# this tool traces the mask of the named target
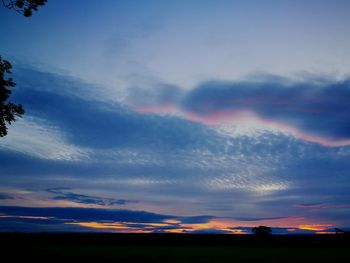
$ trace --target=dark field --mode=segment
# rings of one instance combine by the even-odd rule
[[[165,234],[35,234],[0,234],[3,251],[2,256],[13,260],[20,259],[31,260],[29,259],[41,260],[49,262],[54,260],[71,261],[80,260],[102,262],[204,262],[350,262],[350,240],[349,236],[324,235],[320,236],[273,236],[265,238],[260,238],[253,236],[227,235],[187,235]]]

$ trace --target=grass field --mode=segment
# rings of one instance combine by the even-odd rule
[[[276,240],[260,240],[256,241],[253,237],[238,237],[221,239],[216,236],[200,236],[187,240],[183,237],[185,245],[181,245],[182,237],[175,236],[175,242],[173,236],[156,237],[154,243],[152,237],[147,236],[144,240],[138,235],[134,240],[132,236],[118,236],[105,238],[93,235],[73,237],[50,235],[44,238],[28,236],[24,238],[9,238],[6,244],[6,239],[2,238],[3,249],[2,255],[13,259],[40,260],[49,262],[53,260],[74,261],[79,260],[101,262],[211,262],[271,262],[350,262],[350,251],[347,238],[346,242],[340,241],[335,245],[332,240],[302,237],[298,240],[305,240],[306,244],[301,244],[296,239],[290,240],[286,243],[279,242],[289,238],[280,237]],[[124,241],[128,245],[123,245]],[[242,244],[239,243],[242,238]]]

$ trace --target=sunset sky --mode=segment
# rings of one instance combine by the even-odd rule
[[[336,0],[103,0],[48,0],[47,4],[28,18],[0,6],[0,55],[12,63],[14,80],[17,85],[10,100],[24,105],[25,115],[11,126],[8,135],[0,139],[0,231],[98,231],[115,232],[250,233],[250,228],[259,225],[271,226],[277,234],[332,232],[335,227],[346,228],[350,226],[350,0]]]

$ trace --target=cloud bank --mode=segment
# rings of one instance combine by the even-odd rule
[[[181,221],[184,227],[188,224],[197,224],[196,228],[199,232],[225,228],[218,219],[226,218],[243,222],[241,226],[267,224],[277,227],[320,224],[343,226],[348,222],[350,197],[348,176],[350,151],[349,146],[330,147],[286,134],[283,129],[263,129],[255,133],[245,132],[235,133],[228,124],[244,116],[257,118],[263,122],[267,117],[274,120],[266,124],[273,126],[281,122],[285,126],[291,127],[291,123],[303,134],[313,134],[315,129],[292,121],[285,116],[290,115],[292,120],[302,118],[304,113],[299,113],[295,109],[296,102],[287,100],[297,93],[300,98],[299,103],[309,107],[307,102],[314,101],[337,85],[330,81],[309,81],[307,87],[311,87],[308,101],[305,91],[296,84],[284,79],[252,80],[248,82],[213,82],[201,84],[195,89],[186,91],[176,86],[156,84],[153,90],[136,91],[134,87],[128,96],[130,107],[123,103],[109,100],[97,95],[100,88],[63,75],[22,69],[17,72],[18,87],[13,98],[24,105],[28,112],[22,121],[11,126],[9,136],[0,141],[0,176],[2,184],[0,188],[0,202],[3,206],[96,208],[110,210],[118,209],[122,206],[124,210],[141,211],[184,218],[190,215],[192,220],[210,221],[203,224]],[[69,227],[76,229],[120,229],[120,221],[107,222],[81,221],[70,221]],[[330,142],[331,133],[337,143],[344,139],[335,127],[324,127],[317,135]],[[334,124],[338,127],[342,120],[336,111],[329,110],[336,118]],[[280,105],[281,117],[273,110],[273,103]],[[320,122],[320,114],[306,116]],[[286,100],[281,104],[275,102],[282,98]],[[338,90],[346,90],[344,84]],[[229,228],[233,224],[223,224]],[[22,216],[34,216],[29,213]],[[172,217],[168,220],[178,220]],[[254,103],[250,99],[253,95]]]
[[[168,88],[160,87],[158,93],[162,96],[155,96],[154,100],[138,101],[135,107],[141,112],[179,112],[185,117],[209,125],[222,125],[228,122],[237,121],[244,119],[251,119],[269,126],[276,126],[293,133],[299,138],[328,146],[341,146],[350,144],[350,108],[349,104],[350,96],[350,80],[333,81],[325,79],[312,79],[295,82],[282,78],[267,76],[259,80],[251,80],[231,82],[215,81],[205,82],[186,92],[179,91],[172,102],[164,93],[168,93]],[[167,95],[171,96],[174,92],[172,88]]]
[[[127,232],[142,233],[180,233],[203,234],[251,234],[251,227],[243,226],[236,226],[234,221],[227,221],[211,216],[186,216],[188,217],[158,214],[141,211],[119,210],[84,208],[75,208],[67,207],[63,208],[51,207],[42,208],[32,207],[18,207],[0,206],[0,232],[22,231],[23,232],[40,232],[44,231],[65,232],[69,231],[78,232],[116,232],[123,233]],[[312,224],[310,225],[302,225],[298,228],[294,227],[281,227],[272,229],[274,234],[289,234],[292,232],[309,234],[321,232],[330,234],[333,230],[331,225],[321,224]],[[248,221],[267,220],[265,219],[249,219]]]

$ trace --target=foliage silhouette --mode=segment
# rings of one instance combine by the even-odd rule
[[[259,227],[254,227],[252,230],[253,233],[257,236],[270,236],[272,232],[271,228],[266,226],[257,226]]]
[[[48,1],[46,0],[2,0],[2,2],[3,6],[9,9],[15,10],[17,12],[22,14],[26,17],[30,17],[31,16],[33,11],[37,11],[39,6],[45,5],[44,4]]]
[[[11,74],[11,70],[12,66],[7,60],[3,60],[0,55],[0,137],[7,135],[7,129],[6,124],[10,124],[16,120],[16,117],[20,117],[24,114],[24,110],[21,104],[17,105],[11,102],[7,102],[12,92],[9,88],[13,88],[16,85],[10,76],[7,80],[5,74]]]
[[[13,103],[8,101],[12,91],[8,88],[12,88],[16,85],[12,78],[10,77],[6,79],[6,74],[11,74],[12,65],[9,61],[5,60],[0,56],[0,137],[4,137],[7,133],[7,124],[11,125],[12,122],[16,121],[16,117],[20,117],[24,114],[24,110],[21,104],[17,105]],[[10,9],[14,10],[19,13],[26,17],[30,17],[33,11],[37,11],[39,6],[44,5],[48,0],[1,0],[4,7]]]

